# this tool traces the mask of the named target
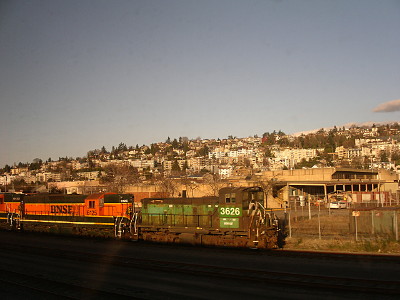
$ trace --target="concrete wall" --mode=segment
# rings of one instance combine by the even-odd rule
[[[393,181],[398,180],[398,174],[396,172],[382,169],[380,169],[379,172],[379,179],[385,181]]]
[[[265,180],[269,180],[274,179],[278,181],[297,181],[301,182],[308,181],[328,181],[332,179],[332,174],[335,172],[335,168],[316,168],[312,169],[301,169],[289,170],[269,171],[263,172],[262,177]]]

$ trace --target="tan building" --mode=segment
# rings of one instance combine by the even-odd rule
[[[282,206],[289,201],[290,196],[303,196],[315,199],[322,199],[328,202],[329,195],[337,193],[345,194],[376,193],[381,193],[385,192],[386,197],[397,197],[399,190],[398,179],[398,175],[394,172],[382,169],[376,170],[337,168],[313,168],[311,169],[281,170],[277,171],[267,171],[262,173],[258,180],[270,187],[269,204],[270,207]]]

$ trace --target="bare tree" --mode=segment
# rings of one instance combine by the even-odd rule
[[[227,183],[222,180],[218,174],[207,174],[204,176],[204,180],[205,184],[209,186],[211,191],[211,196],[218,196],[219,192],[219,190],[223,187],[227,185]]]
[[[258,178],[255,182],[256,185],[260,187],[264,190],[264,207],[267,207],[269,198],[272,197],[273,199],[273,190],[275,185],[277,181],[277,178],[275,177],[271,177],[273,178],[267,179]]]
[[[176,195],[178,191],[178,183],[170,178],[166,177],[161,177],[157,182],[156,184],[158,185],[162,193],[169,196],[174,197],[175,193]]]
[[[191,197],[195,196],[194,195],[194,191],[199,188],[198,182],[197,184],[194,180],[193,180],[187,177],[189,176],[184,176],[180,181],[181,181],[182,186],[184,186],[186,190],[186,191],[190,192]]]
[[[107,190],[111,192],[123,193],[127,186],[136,183],[140,182],[139,175],[136,169],[130,166],[126,165],[110,164],[105,168],[106,176],[102,177],[101,181],[107,185]]]

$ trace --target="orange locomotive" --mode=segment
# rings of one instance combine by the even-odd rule
[[[135,211],[133,194],[100,193],[87,196],[79,195],[42,194],[27,196],[9,193],[0,194],[0,227],[10,229],[22,229],[26,231],[33,231],[48,232],[66,234],[75,234],[93,236],[126,238],[133,238],[136,231],[136,216]]]
[[[3,228],[5,227],[10,229],[14,229],[17,227],[14,221],[20,217],[20,213],[19,209],[21,200],[24,196],[23,194],[7,193],[0,193],[0,227]]]

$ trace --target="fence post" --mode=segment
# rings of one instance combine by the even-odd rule
[[[357,243],[358,240],[358,228],[357,219],[360,215],[360,211],[352,211],[352,216],[354,217],[355,227],[355,237]]]
[[[372,234],[375,234],[375,230],[374,215],[375,214],[374,210],[371,210],[371,216],[372,230]]]
[[[318,207],[318,225],[319,239],[321,239],[321,230],[320,215],[320,204]]]
[[[354,216],[355,220],[355,236],[357,242],[358,240],[358,235],[357,220],[357,216]]]
[[[399,239],[398,232],[398,224],[397,217],[398,219],[397,212],[398,211],[394,210],[394,216],[393,221],[395,236],[396,241],[400,240]]]

